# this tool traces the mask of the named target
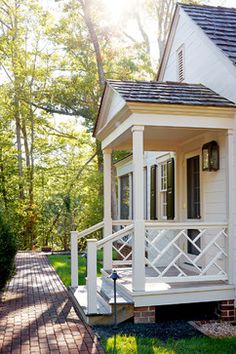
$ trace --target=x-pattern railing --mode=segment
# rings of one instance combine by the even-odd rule
[[[202,280],[210,279],[227,280],[226,261],[228,256],[227,251],[227,225],[221,224],[200,224],[202,225],[186,224],[152,225],[147,223],[145,235],[146,251],[146,263],[156,274],[156,280],[173,281]],[[198,234],[192,239],[187,232],[190,229],[198,230]],[[195,250],[195,255],[188,253],[188,248],[187,244],[192,245]],[[201,244],[199,246],[199,240]]]
[[[125,265],[131,265],[132,263],[132,254],[133,252],[132,247],[132,243],[133,231],[130,231],[130,233],[113,242],[112,245],[113,250],[115,253],[115,260],[113,260],[113,264],[114,266]],[[119,228],[121,230],[125,228],[127,226],[131,224],[132,223],[128,220],[120,220],[114,221],[113,219],[113,227]]]

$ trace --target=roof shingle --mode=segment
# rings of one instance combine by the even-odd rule
[[[170,104],[196,105],[203,106],[236,107],[235,103],[223,97],[201,84],[192,84],[171,82],[145,81],[123,81],[107,80],[108,85],[110,86],[121,95],[124,100],[128,102],[136,102]]]
[[[191,5],[179,4],[184,10],[200,27],[208,36],[224,53],[233,63],[236,66],[236,8],[215,7],[211,6],[201,5]]]

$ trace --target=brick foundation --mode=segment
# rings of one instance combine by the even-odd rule
[[[142,323],[155,323],[155,306],[145,306],[141,307],[138,307],[134,308],[134,322],[135,324]]]
[[[234,300],[226,300],[218,303],[217,313],[219,318],[224,321],[234,321],[235,310],[234,305]]]

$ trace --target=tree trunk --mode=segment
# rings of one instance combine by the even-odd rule
[[[96,59],[97,68],[98,72],[99,80],[100,85],[103,86],[105,83],[105,77],[104,73],[102,56],[100,47],[98,39],[94,25],[91,18],[91,0],[79,0],[80,3],[82,7],[84,14],[84,19],[94,48]]]
[[[3,154],[2,147],[0,147],[0,165],[1,181],[1,186],[0,190],[2,194],[4,205],[4,206],[7,211],[8,205],[7,197],[6,184],[5,176],[4,171],[5,173],[4,169]]]

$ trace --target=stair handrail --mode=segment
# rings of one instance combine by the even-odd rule
[[[134,226],[134,224],[132,224],[123,228],[123,229],[116,232],[98,241],[97,242],[97,249],[98,249],[102,248],[105,244],[112,241],[113,242],[121,238],[122,237],[126,236],[133,230]]]
[[[80,232],[75,231],[71,231],[71,233],[73,233],[77,238],[77,240],[82,238],[100,229],[104,227],[104,221],[102,221],[98,223]]]
[[[71,231],[71,286],[76,288],[77,286],[78,288],[78,240],[89,235],[90,234],[104,227],[104,221],[102,221],[80,232],[75,231]]]
[[[99,241],[95,239],[87,239],[87,248],[88,254],[87,263],[87,280],[86,284],[87,288],[87,309],[89,314],[97,314],[97,250],[103,247],[108,243],[111,243],[127,235],[133,230],[134,226],[135,225],[131,224],[116,232],[105,237]]]

